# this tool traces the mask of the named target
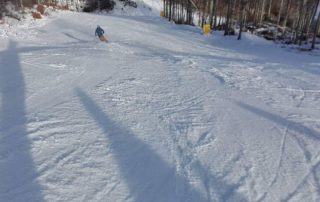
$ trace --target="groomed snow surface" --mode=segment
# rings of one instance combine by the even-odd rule
[[[306,53],[290,52],[260,38],[247,34],[238,42],[235,37],[223,37],[222,33],[216,32],[207,37],[201,35],[199,28],[181,25],[175,25],[157,17],[132,17],[61,12],[39,23],[11,28],[2,25],[0,44],[0,202],[64,201],[69,202],[219,202],[226,201],[243,202],[274,201],[320,202],[320,58]],[[111,43],[101,43],[93,36],[96,25],[103,27]]]

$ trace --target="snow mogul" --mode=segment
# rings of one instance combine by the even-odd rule
[[[95,36],[98,36],[100,40],[100,41],[104,42],[108,42],[107,38],[104,36],[104,30],[98,25],[95,32]]]

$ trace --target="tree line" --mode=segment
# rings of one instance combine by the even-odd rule
[[[0,0],[0,19],[7,12],[6,10],[6,6],[8,3],[14,6],[17,10],[21,10],[26,7],[29,8],[33,7],[31,6],[42,4],[55,6],[56,5],[72,5],[77,6],[82,4],[85,0]]]
[[[312,44],[311,48],[313,49],[315,45],[316,36],[320,34],[320,12],[318,12],[320,5],[320,0],[164,0],[163,6],[164,10],[164,16],[170,21],[180,24],[188,24],[193,25],[196,23],[201,27],[205,24],[210,24],[210,27],[214,30],[224,30],[225,35],[229,35],[233,33],[235,28],[239,29],[238,35],[238,39],[241,39],[241,32],[248,30],[252,31],[265,26],[270,25],[276,27],[276,30],[272,33],[274,38],[280,38],[290,34],[290,38],[292,43],[300,45],[308,39],[312,38]]]
[[[56,4],[63,3],[71,5],[78,3],[84,0],[0,0],[0,4],[2,9],[4,9],[7,2],[9,2],[16,6],[17,8],[30,7],[37,4],[52,4],[52,5]]]
[[[108,11],[113,10],[113,9],[115,5],[116,4],[114,0],[0,0],[0,20],[2,15],[6,13],[6,5],[9,3],[15,6],[15,8],[20,9],[20,10],[25,7],[32,7],[32,6],[41,4],[46,5],[52,6],[54,7],[58,5],[69,6],[70,9],[70,5],[71,6],[75,7],[77,11],[91,12],[97,10],[104,10]],[[135,1],[131,0],[118,0],[125,6],[130,6],[136,8],[137,8],[137,5]]]

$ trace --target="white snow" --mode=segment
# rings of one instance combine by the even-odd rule
[[[0,201],[18,202],[23,201],[90,201],[135,202],[270,201],[320,201],[320,58],[316,56],[288,51],[258,37],[244,33],[243,40],[237,41],[235,37],[224,37],[218,31],[207,37],[201,35],[201,30],[195,27],[175,25],[157,17],[136,16],[132,17],[61,12],[35,25],[27,23],[23,26],[8,27],[0,24]],[[93,35],[97,24],[104,28],[110,43],[100,43]]]

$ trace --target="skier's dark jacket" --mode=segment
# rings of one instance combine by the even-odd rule
[[[104,31],[99,25],[96,29],[95,33],[96,37],[98,34],[98,37],[101,37],[104,33]]]

